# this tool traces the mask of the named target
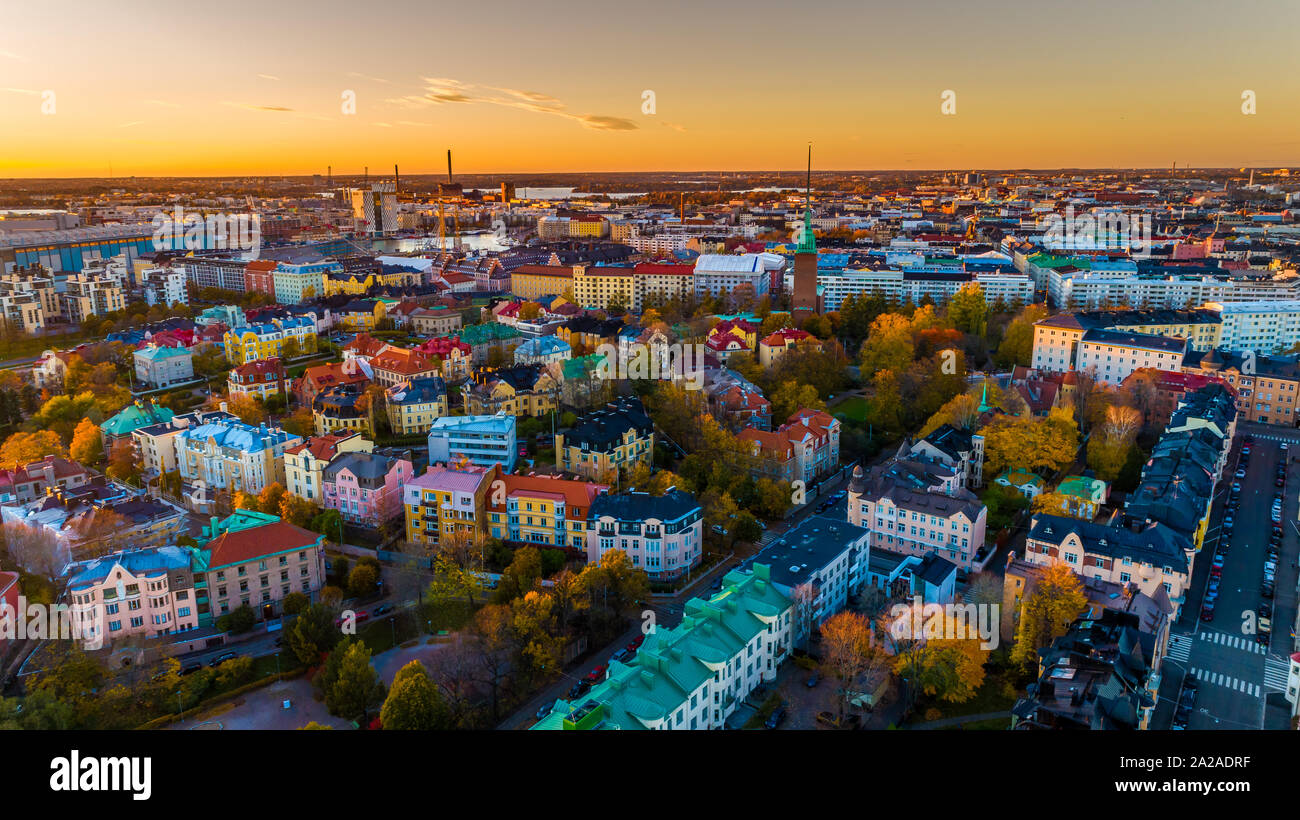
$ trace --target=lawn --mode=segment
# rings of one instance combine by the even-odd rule
[[[862,424],[866,422],[870,404],[864,397],[853,397],[831,408],[832,414],[837,418]]]
[[[975,731],[995,731],[1008,730],[1010,727],[1011,719],[1008,717],[1003,717],[965,723],[958,726],[946,727],[940,731],[952,730]]]

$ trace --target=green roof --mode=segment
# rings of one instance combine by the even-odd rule
[[[126,436],[138,429],[155,424],[168,422],[173,418],[174,414],[172,410],[155,405],[150,401],[144,403],[137,401],[101,424],[101,429],[106,435],[115,436]]]
[[[1090,501],[1100,501],[1105,494],[1106,482],[1097,478],[1076,475],[1067,477],[1061,481],[1057,488],[1056,492],[1077,497]]]
[[[1045,483],[1041,477],[1026,468],[1019,468],[1009,469],[1005,471],[997,477],[996,482],[1005,479],[1013,486],[1019,486],[1027,483],[1037,486],[1043,486]]]
[[[603,354],[593,353],[585,356],[562,360],[563,379],[567,380],[587,378],[591,373],[600,367],[605,358]]]
[[[521,337],[522,333],[513,327],[498,323],[482,323],[461,328],[458,335],[460,341],[472,346],[494,341],[501,341]]]
[[[670,718],[707,679],[713,677],[715,667],[742,653],[746,645],[772,622],[790,610],[791,600],[778,591],[770,579],[770,566],[756,563],[751,571],[732,571],[726,575],[724,589],[707,600],[693,598],[686,603],[683,620],[676,628],[652,631],[629,664],[611,661],[607,678],[576,702],[558,700],[550,713],[531,728],[535,729],[643,729]]]

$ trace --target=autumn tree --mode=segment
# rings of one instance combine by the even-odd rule
[[[93,466],[99,463],[103,458],[103,451],[102,436],[99,426],[87,418],[83,418],[74,431],[69,451],[69,456],[72,460],[87,466]]]
[[[1034,669],[1038,661],[1037,651],[1065,633],[1069,626],[1087,608],[1087,599],[1080,578],[1064,562],[1048,565],[1032,592],[1022,602],[1015,645],[1012,651],[1012,660],[1028,669]]]
[[[239,418],[241,422],[251,425],[259,425],[266,420],[266,412],[262,404],[253,397],[245,394],[234,394],[227,399],[227,411]]]
[[[955,615],[941,611],[931,615],[926,624],[926,640],[917,650],[917,655],[910,665],[917,686],[923,694],[953,703],[963,703],[973,698],[984,681],[985,676],[984,665],[990,652],[983,647],[982,638],[974,628],[973,619],[969,621],[960,619]]]
[[[138,483],[142,466],[142,461],[139,453],[130,440],[120,439],[115,442],[110,450],[106,472],[108,476],[117,480],[132,483]]]
[[[263,488],[257,497],[257,510],[270,515],[279,515],[281,503],[286,494],[285,488],[278,482],[272,482]]]
[[[1078,496],[1057,492],[1047,492],[1036,496],[1031,503],[1030,508],[1032,513],[1044,513],[1054,515],[1062,515],[1085,520],[1091,520],[1090,503]]]
[[[852,696],[864,676],[869,676],[877,669],[883,666],[885,657],[882,651],[873,645],[871,621],[865,616],[851,611],[843,611],[832,616],[821,625],[823,664],[839,681],[838,714],[842,718]]]
[[[32,433],[20,432],[10,435],[0,447],[0,465],[17,467],[40,460],[49,455],[67,458],[68,452],[58,434],[50,430],[41,430]]]

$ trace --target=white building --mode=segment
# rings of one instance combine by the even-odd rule
[[[1079,342],[1073,370],[1085,371],[1092,370],[1098,381],[1117,386],[1137,369],[1152,368],[1168,371],[1179,371],[1187,351],[1187,341],[1181,338],[1132,333],[1094,328],[1084,332]]]
[[[779,275],[785,268],[785,259],[779,255],[768,253],[750,254],[752,253],[734,255],[702,254],[697,258],[694,273],[695,297],[716,296],[722,291],[733,294],[742,286],[752,287],[755,298],[767,295],[774,271]]]
[[[1300,344],[1300,301],[1213,302],[1204,307],[1220,314],[1221,324],[1218,347],[1232,351],[1253,351],[1257,353],[1271,354],[1284,352]]]
[[[428,435],[429,464],[452,464],[463,458],[476,465],[488,467],[499,463],[506,472],[513,470],[517,456],[516,417],[499,412],[495,415],[445,416],[434,420]]]

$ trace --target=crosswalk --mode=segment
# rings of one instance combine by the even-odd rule
[[[1258,643],[1252,638],[1247,638],[1216,631],[1206,630],[1198,633],[1201,640],[1255,654],[1267,654],[1267,648],[1263,645]]]
[[[1261,692],[1260,685],[1217,672],[1190,667],[1188,671],[1200,682],[1222,687],[1254,697],[1259,697]]]
[[[765,547],[779,538],[779,535],[770,530],[765,530],[759,540],[758,544],[760,548]]]
[[[1181,635],[1171,635],[1169,641],[1167,648],[1167,657],[1179,663],[1184,664],[1189,660],[1192,642],[1189,636]]]
[[[1286,442],[1293,444],[1296,443],[1300,443],[1300,441],[1293,437],[1268,434],[1255,433],[1253,437],[1257,440],[1262,440]]]
[[[1288,671],[1289,665],[1286,659],[1271,655],[1265,658],[1264,677],[1264,688],[1285,692],[1287,688]]]

